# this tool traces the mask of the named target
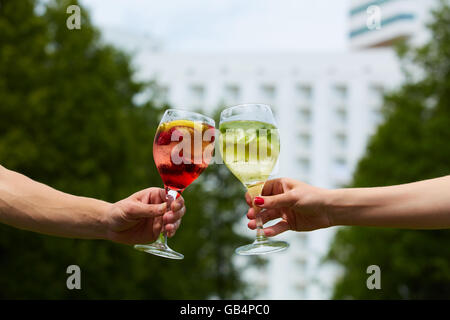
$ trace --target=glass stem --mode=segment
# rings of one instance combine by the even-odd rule
[[[254,206],[254,208],[256,216],[256,242],[260,242],[268,240],[264,233],[263,228],[263,224],[262,219],[259,213],[260,213],[261,209]]]
[[[256,214],[256,241],[266,241],[267,239],[266,235],[264,233],[264,229],[263,231],[264,226],[262,222],[262,221],[261,217],[259,213],[261,211],[259,208],[255,208]]]
[[[166,212],[170,211],[170,207],[173,200],[175,200],[179,193],[175,190],[174,190],[167,187],[165,188],[166,194],[166,204],[167,202]],[[167,247],[167,233],[164,228],[164,223],[162,226],[161,232],[158,238],[157,242],[159,242],[162,246]]]
[[[159,236],[157,240],[161,245],[166,246],[167,246],[167,236],[166,236],[164,231],[162,231]]]
[[[263,228],[263,224],[262,219],[260,215],[260,213],[262,209],[253,205],[254,211],[255,209],[256,223],[256,241],[254,242],[262,242],[267,241],[267,238],[264,233]],[[260,196],[265,182],[261,182],[247,187],[248,189],[249,194],[252,198],[252,202],[256,196]]]

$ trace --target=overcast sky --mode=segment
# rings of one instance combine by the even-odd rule
[[[164,50],[175,52],[253,52],[257,51],[270,52],[313,51],[343,51],[347,49],[347,23],[349,0],[343,0],[164,0],[83,0],[82,4],[89,8],[94,24],[106,30],[118,30],[139,36],[151,35],[162,41]]]

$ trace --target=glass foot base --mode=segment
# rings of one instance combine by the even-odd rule
[[[141,251],[162,257],[172,259],[177,259],[179,260],[184,259],[184,255],[175,251],[171,249],[166,245],[156,242],[156,243],[144,245],[138,244],[134,246],[135,249]]]
[[[256,255],[272,253],[281,251],[286,250],[289,246],[288,242],[280,241],[275,241],[269,240],[259,241],[257,240],[251,244],[239,247],[235,251],[236,254],[241,255]]]

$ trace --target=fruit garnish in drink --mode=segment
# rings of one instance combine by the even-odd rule
[[[212,153],[214,146],[214,127],[208,125],[203,123],[185,120],[174,120],[174,121],[163,123],[158,127],[154,141],[153,154],[156,166],[166,187],[180,191],[184,190],[191,183],[206,169],[212,157]],[[210,134],[205,134],[207,130],[213,130]]]
[[[271,173],[277,161],[280,149],[278,129],[274,125],[257,121],[230,121],[221,123],[220,128],[220,139],[222,156],[225,163],[235,176],[247,187],[256,183],[266,181]]]

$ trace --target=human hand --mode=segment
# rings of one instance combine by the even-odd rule
[[[250,207],[246,216],[250,219],[247,226],[251,229],[256,229],[256,215],[260,216],[263,223],[279,218],[283,219],[273,226],[263,229],[266,236],[271,237],[279,234],[288,230],[301,231],[309,231],[328,227],[332,225],[326,208],[327,190],[319,188],[288,178],[282,178],[267,181],[264,186],[261,197],[256,197],[253,200],[250,195],[246,192],[246,199],[247,203]]]
[[[169,237],[173,236],[180,225],[181,219],[186,210],[182,196],[179,197],[171,203],[169,211],[167,210],[166,195],[164,189],[158,188],[149,188],[138,192],[125,199],[117,202],[111,205],[105,219],[108,230],[107,235],[108,239],[116,242],[128,244],[146,243],[155,241],[162,230],[162,224]]]

